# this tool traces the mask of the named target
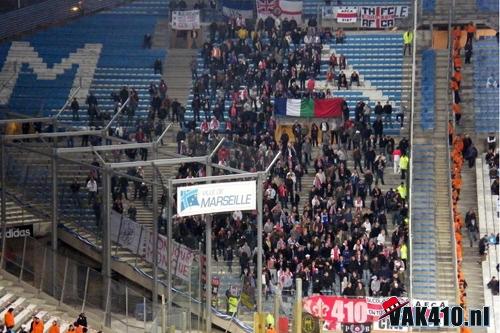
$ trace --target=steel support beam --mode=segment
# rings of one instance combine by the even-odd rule
[[[212,236],[211,238],[212,230],[212,215],[205,215],[206,225],[205,231],[206,253],[206,311],[206,333],[211,333],[212,323],[211,317],[212,315],[212,293],[211,288],[212,272]]]
[[[172,223],[173,225],[172,218],[173,214],[172,213],[173,195],[174,197],[173,189],[172,180],[168,178],[167,194],[168,192],[167,208],[167,236],[168,240],[167,249],[167,259],[168,257],[167,266],[167,314],[171,314],[172,306],[172,299],[173,295],[172,290],[172,271],[173,267],[172,263],[173,257],[173,241],[172,243],[173,236]]]
[[[52,250],[57,251],[57,241],[58,239],[57,234],[58,228],[57,230],[58,220],[58,195],[57,197],[58,191],[58,180],[57,182],[58,165],[56,149],[54,149],[52,157],[52,171],[51,169],[52,175],[52,215]]]
[[[58,148],[58,154],[68,153],[89,153],[103,151],[124,150],[129,149],[152,148],[155,143],[147,142],[149,143],[139,143],[117,144],[113,145],[95,146],[78,147],[70,148]]]
[[[242,174],[223,175],[219,176],[208,176],[208,168],[207,171],[207,176],[203,177],[184,179],[172,179],[172,184],[175,185],[186,184],[211,182],[232,180],[241,179],[255,179],[258,177],[258,173],[252,173],[250,172]]]
[[[58,271],[57,262],[58,257],[56,255],[58,247],[58,187],[57,177],[58,169],[58,164],[56,150],[54,147],[52,155],[52,166],[51,175],[52,179],[51,208],[52,214],[51,237],[52,259],[52,281],[53,295],[56,295],[56,272]]]
[[[263,264],[262,260],[263,254],[263,179],[266,174],[260,173],[257,179],[257,229],[257,311],[259,314],[263,312],[262,295],[263,291],[262,286],[262,278]]]
[[[73,131],[61,132],[53,133],[55,132],[47,133],[21,134],[19,135],[3,135],[3,139],[7,141],[15,140],[32,139],[50,138],[67,137],[73,137],[89,135],[98,136],[102,136],[102,130],[86,130],[84,131]]]
[[[152,191],[152,202],[153,210],[152,214],[153,224],[153,249],[155,249],[153,252],[153,275],[152,306],[153,318],[156,318],[157,313],[158,297],[158,235],[158,186],[156,185],[158,176],[158,172],[157,168],[153,164]],[[157,158],[157,144],[155,143],[153,147],[152,154],[153,161]],[[171,241],[169,238],[169,244]]]
[[[102,196],[103,198],[102,203],[103,207],[102,214],[103,218],[101,223],[103,232],[102,245],[102,273],[104,282],[106,286],[110,286],[111,278],[111,202],[112,201],[111,194],[111,170],[105,166],[104,172],[103,191]],[[111,327],[111,306],[106,306],[105,320],[105,327]],[[107,299],[110,293],[108,292],[102,296],[104,296],[106,305],[108,304],[109,300]]]
[[[6,202],[6,169],[7,165],[6,161],[7,161],[6,148],[3,141],[0,143],[1,147],[1,201],[2,199],[1,206],[2,230],[2,254],[0,260],[0,268],[3,268],[6,246],[6,231],[7,225]]]
[[[152,160],[148,161],[121,162],[117,163],[110,163],[109,165],[111,169],[116,169],[134,167],[146,167],[154,165],[160,166],[167,165],[173,165],[185,163],[204,163],[206,159],[205,155],[200,157],[189,157],[170,159],[160,159],[153,161]]]
[[[213,215],[205,215],[206,224],[205,233],[206,255],[206,312],[206,333],[211,333],[212,322],[211,318],[212,314],[212,293],[211,289],[212,271],[212,225]],[[206,160],[206,172],[207,178],[212,177],[212,168],[211,157],[209,156]]]
[[[50,123],[54,121],[54,117],[43,117],[39,118],[34,117],[30,118],[22,118],[4,119],[0,120],[0,125],[3,125],[8,124],[13,122],[22,124],[25,123],[32,123],[36,122],[45,123]]]

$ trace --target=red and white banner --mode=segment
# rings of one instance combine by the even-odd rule
[[[173,245],[172,266],[173,274],[177,277],[186,281],[189,281],[190,275],[190,271],[194,257],[194,252],[189,248],[174,241]],[[168,238],[162,235],[158,235],[158,267],[163,270],[167,270],[168,266],[168,258],[167,254],[168,250]],[[148,262],[153,262],[153,236],[151,231],[143,231],[144,245],[142,254]]]
[[[350,7],[336,7],[336,18],[338,23],[355,23],[357,22],[358,12],[358,7],[348,6]]]
[[[294,19],[299,25],[302,21],[303,5],[302,1],[273,0],[257,0],[257,11],[258,17],[264,19],[271,15],[274,18],[278,18],[282,21],[285,17],[289,20]]]
[[[391,28],[395,26],[395,21],[397,8],[394,6],[362,6],[359,10],[361,25],[361,27],[368,28],[380,29]]]
[[[175,272],[175,276],[176,276],[186,281],[189,281],[191,273],[190,272],[194,257],[194,252],[187,247],[183,245],[177,244],[177,246],[174,246],[174,256]]]
[[[359,324],[376,322],[385,312],[382,304],[387,298],[366,297],[364,298],[352,298],[336,296],[312,296],[303,299],[303,310],[318,318],[322,318],[329,329],[336,330],[340,329],[341,324]],[[403,302],[406,298],[401,298],[400,301]]]
[[[337,296],[323,296],[315,295],[303,299],[303,311],[308,313],[317,318],[321,318],[325,323],[325,327],[330,330],[341,330],[341,324],[360,324],[373,323],[374,329],[384,331],[397,331],[404,332],[408,331],[408,327],[394,327],[389,325],[388,316],[382,320],[379,320],[382,315],[386,314],[387,310],[384,310],[383,304],[387,302],[389,298],[385,297],[371,297],[353,298]],[[410,306],[415,307],[428,307],[429,309],[426,313],[427,317],[430,311],[430,307],[438,307],[443,308],[448,306],[448,301],[419,300],[413,299]],[[398,298],[392,297],[397,302],[404,303],[409,302],[409,298]],[[439,317],[442,317],[442,312]]]
[[[115,211],[112,211],[110,216],[111,230],[111,238],[113,242],[117,243],[133,252],[145,258],[145,260],[151,263],[153,262],[153,236],[152,231],[144,229],[140,224],[128,218],[123,216]],[[192,250],[185,246],[174,241],[173,245],[172,266],[174,275],[183,280],[189,281],[191,268],[195,254]],[[168,248],[168,240],[166,236],[159,234],[157,247],[158,259],[158,267],[163,270],[167,270],[168,264],[168,258],[167,254]]]

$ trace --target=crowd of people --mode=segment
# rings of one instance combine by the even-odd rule
[[[213,163],[251,171],[264,169],[278,152],[282,154],[264,185],[264,275],[256,277],[256,216],[252,213],[235,212],[228,216],[214,216],[214,260],[224,259],[230,271],[236,257],[245,289],[255,289],[257,283],[262,283],[267,296],[277,289],[289,294],[294,287],[295,278],[302,277],[304,296],[313,293],[332,293],[348,296],[399,296],[406,292],[406,270],[408,255],[408,191],[406,184],[409,142],[403,138],[399,142],[384,133],[384,119],[391,121],[392,106],[378,104],[373,113],[367,101],[358,101],[352,118],[347,103],[343,103],[342,116],[313,124],[308,128],[295,122],[292,137],[286,133],[276,138],[277,123],[273,113],[273,97],[316,98],[330,98],[335,94],[328,89],[321,91],[315,87],[315,80],[321,71],[321,51],[323,41],[349,42],[343,31],[320,30],[313,23],[304,28],[291,21],[274,22],[272,18],[258,21],[255,28],[247,27],[244,20],[235,19],[211,29],[211,40],[204,44],[201,52],[204,70],[201,74],[193,63],[193,100],[190,106],[194,115],[194,120],[184,121],[185,108],[177,101],[169,99],[165,81],[150,86],[150,112],[147,121],[134,119],[139,97],[133,88],[124,87],[112,97],[116,104],[115,113],[121,108],[124,118],[112,133],[126,139],[130,138],[129,128],[134,125],[132,141],[148,142],[157,134],[156,127],[166,119],[179,122],[182,130],[177,134],[178,152],[187,155],[204,154],[223,134],[235,145],[230,149],[222,149],[214,157]],[[204,223],[199,217],[185,218],[174,216],[174,233],[177,241],[196,247],[202,236]],[[131,201],[127,177],[112,178],[113,209],[134,219],[138,212]],[[338,89],[360,83],[358,74],[354,72],[348,84],[344,72],[347,60],[341,54],[330,57],[327,79],[339,78]],[[100,215],[99,197],[96,193],[100,180],[97,162],[90,174],[85,185],[88,191],[88,204],[96,205],[96,220]],[[179,168],[177,177],[186,178],[206,175],[205,166],[198,164],[185,164]],[[383,192],[378,184],[385,185],[384,177],[388,166],[401,176],[401,185]],[[90,94],[86,101],[92,125],[101,118],[96,97]],[[134,198],[140,198],[147,206],[148,186],[134,180]],[[138,156],[136,151],[116,151],[115,162],[124,157],[134,161]],[[302,179],[307,174],[314,175],[312,183],[303,185]],[[160,219],[164,223],[166,200],[162,199]],[[141,178],[141,169],[128,170],[136,178]],[[147,150],[139,152],[140,159],[147,160]],[[72,105],[74,116],[78,118],[79,106]],[[229,115],[225,114],[226,100],[231,105]],[[72,185],[72,191],[78,192],[79,184]]]
[[[317,92],[313,85],[319,71],[322,41],[328,33],[312,27],[304,29],[284,20],[280,26],[267,20],[258,22],[255,29],[229,22],[229,27],[213,29],[212,40],[203,45],[202,54],[204,71],[199,74],[197,62],[193,62],[193,120],[184,124],[177,136],[178,150],[188,155],[204,149],[222,135],[219,126],[213,126],[213,122],[225,123],[224,135],[235,144],[230,151],[222,149],[214,158],[213,163],[235,167],[249,171],[262,170],[279,150],[282,154],[264,185],[264,272],[262,277],[256,277],[257,244],[256,217],[254,213],[235,212],[227,216],[214,216],[213,237],[213,260],[224,260],[229,272],[233,272],[233,263],[238,261],[244,290],[255,290],[257,283],[262,283],[267,297],[278,288],[286,294],[294,289],[295,278],[302,277],[304,296],[313,293],[332,293],[349,296],[399,296],[406,292],[405,274],[408,256],[408,211],[406,177],[409,164],[409,142],[403,138],[399,142],[384,133],[383,113],[391,110],[388,105],[375,108],[376,119],[372,123],[370,106],[362,100],[357,103],[354,117],[350,118],[348,105],[343,103],[343,117],[322,121],[307,128],[295,121],[292,137],[287,134],[276,137],[277,124],[273,114],[272,97],[300,97],[329,98],[331,91]],[[196,246],[202,238],[204,222],[198,217],[181,218],[174,215],[174,235],[178,242]],[[401,185],[383,192],[378,184],[383,184],[387,166],[393,166],[392,172],[400,174]],[[180,167],[177,177],[185,178],[206,175],[205,167],[199,164],[187,164]],[[331,59],[330,70],[340,70],[346,60]],[[225,117],[224,110],[227,99],[231,103],[229,117]],[[314,177],[311,184],[301,182],[307,173]],[[311,41],[303,46],[297,46],[305,40]]]
[[[34,315],[29,325],[20,325],[20,329],[15,332],[22,333],[60,333],[61,331],[60,325],[61,325],[60,321],[54,320],[49,323],[50,327],[45,327],[43,320],[38,315]],[[15,318],[16,316],[16,309],[10,307],[5,313],[2,324],[0,326],[0,332],[10,333],[14,333],[13,329],[17,326]],[[88,332],[88,326],[87,319],[84,313],[81,313],[75,321],[71,324],[68,327],[64,332],[83,333]],[[96,333],[100,333],[103,331],[99,331]]]
[[[459,208],[459,204],[462,185],[462,171],[466,161],[469,168],[473,168],[478,155],[478,151],[469,135],[456,133],[461,126],[460,122],[462,114],[460,93],[462,76],[461,71],[462,67],[461,50],[465,49],[465,64],[470,64],[473,51],[473,42],[476,28],[472,21],[464,28],[467,37],[463,49],[461,44],[462,28],[458,25],[453,31],[453,58],[454,74],[450,83],[450,87],[453,93],[453,100],[451,108],[455,121],[450,120],[448,125],[449,143],[452,148],[451,154],[452,168],[451,173],[452,195],[452,211],[455,234],[455,247],[457,262],[457,275],[460,305],[467,309],[467,284],[463,268],[463,250],[464,242],[462,238],[462,231],[464,227],[471,247],[478,241],[478,250],[481,258],[480,263],[485,259],[489,247],[499,245],[499,235],[485,235],[479,238],[479,223],[487,223],[479,220],[474,209],[469,209],[464,218]],[[498,185],[498,152],[496,148],[496,135],[492,133],[487,136],[487,147],[486,162],[489,166],[491,179],[495,179]],[[493,276],[487,285],[494,295],[498,295],[498,280]],[[493,194],[495,190],[494,181],[491,188]],[[468,332],[467,328],[461,328],[461,332]]]

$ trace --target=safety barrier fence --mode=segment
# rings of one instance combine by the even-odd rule
[[[45,244],[32,237],[26,236],[21,238],[7,238],[5,250],[3,254],[4,270],[14,276],[21,282],[27,283],[41,292],[54,298],[62,308],[67,307],[75,313],[84,312],[97,323],[102,323],[106,321],[105,315],[107,306],[111,309],[111,326],[123,332],[157,332],[152,329],[154,325],[151,296],[142,287],[130,284],[125,281],[109,280],[108,286],[101,272],[84,263],[76,261],[53,250]],[[39,310],[43,310],[42,304]]]
[[[101,180],[96,196],[89,194],[85,187],[86,182],[91,174],[99,180],[102,176],[100,169],[89,164],[93,159],[98,160],[102,158],[109,160],[114,158],[112,152],[101,152],[98,158],[92,153],[81,153],[78,157],[79,162],[75,162],[60,156],[55,158],[57,167],[56,180],[57,187],[55,196],[50,195],[54,190],[52,153],[54,142],[30,140],[30,142],[17,142],[4,146],[4,152],[6,180],[4,184],[8,197],[24,206],[30,213],[43,218],[47,221],[53,221],[53,204],[56,208],[59,231],[62,230],[88,245],[97,253],[101,253],[103,241],[102,222],[102,195],[105,191]],[[151,258],[145,250],[151,237],[145,238],[150,231],[151,222],[143,218],[136,223],[124,216],[119,215],[112,232],[112,251],[113,261],[125,263],[139,276],[153,280]],[[188,279],[179,278],[177,272],[179,265],[173,265],[172,296],[175,311],[171,314],[167,313],[164,318],[167,325],[178,323],[183,324],[182,311],[188,318],[193,314],[199,314],[205,307],[201,301],[200,264],[199,255],[200,251],[196,248],[190,250],[194,257],[187,274]],[[160,260],[158,282],[166,295],[167,285],[167,270],[164,264],[167,259],[163,250]],[[232,320],[226,313],[223,299],[214,305],[212,310],[214,315],[225,320]],[[132,202],[143,212],[149,210],[152,198],[150,193],[145,200],[139,199],[132,201],[132,194],[128,193]],[[113,320],[121,322],[124,328],[127,320],[137,326],[132,317],[122,313]],[[111,295],[124,295],[123,286],[111,284]],[[251,331],[251,327],[234,317],[232,323],[247,331]],[[64,270],[65,260],[53,260],[49,258],[48,263],[56,262],[58,272]],[[71,185],[76,181],[82,188],[76,192],[72,192]],[[92,297],[107,295],[103,292],[92,294]],[[252,311],[241,308],[242,313],[247,311],[249,318]],[[118,296],[109,296],[112,304]],[[143,328],[151,324],[149,319],[146,325],[141,324]],[[62,296],[57,293],[53,294],[56,299]],[[83,272],[85,268],[71,269]],[[163,312],[159,309],[155,313],[159,315]],[[12,261],[7,255],[5,262]],[[160,235],[160,241],[167,240]],[[144,179],[147,185],[152,183]],[[44,252],[34,251],[40,255]],[[134,249],[132,243],[138,246]],[[108,301],[102,301],[95,306]],[[159,318],[156,323],[162,323]],[[102,305],[98,310],[103,311]],[[15,261],[21,263],[22,259]]]

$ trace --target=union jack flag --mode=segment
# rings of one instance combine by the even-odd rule
[[[274,9],[278,7],[279,7],[279,0],[257,0],[257,13],[260,14],[268,15],[272,14]]]

